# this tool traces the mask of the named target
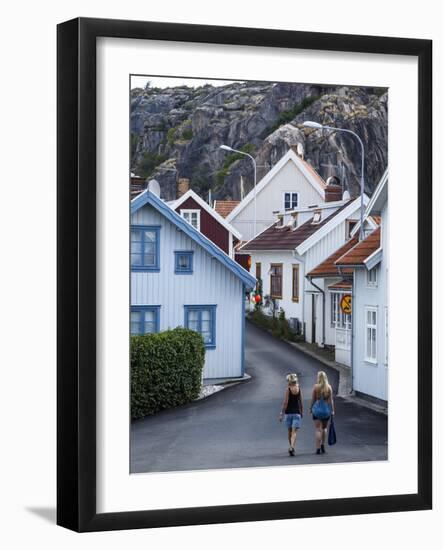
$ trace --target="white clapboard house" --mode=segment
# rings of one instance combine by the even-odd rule
[[[204,235],[151,191],[146,190],[131,201],[131,334],[138,334],[161,331],[180,326],[189,328],[202,334],[206,348],[204,379],[212,379],[242,377],[244,373],[244,293],[255,286],[256,279]]]
[[[329,193],[329,200],[337,200],[342,191],[340,186],[328,186],[310,164],[300,156],[291,148],[287,152],[257,184],[256,189],[252,189],[241,202],[237,203],[231,211],[227,210],[227,201],[223,201],[223,208],[227,213],[226,220],[239,231],[244,241],[248,241],[271,225],[275,219],[275,213],[292,211],[299,207],[306,207],[323,203],[327,198],[325,194]]]
[[[335,331],[329,322],[330,314],[332,289],[325,284],[325,280],[310,278],[310,272],[339,248],[351,240],[351,233],[360,216],[361,197],[352,200],[346,197],[342,200],[327,202],[308,208],[298,208],[288,212],[284,211],[277,215],[278,220],[242,247],[242,251],[251,255],[251,269],[255,276],[262,281],[262,296],[271,298],[269,307],[264,309],[265,313],[272,314],[274,309],[278,310],[283,309],[287,318],[303,332],[307,341],[322,346],[335,344]],[[349,342],[343,358],[345,364],[350,364],[350,347]],[[364,199],[365,206],[369,200],[365,194]]]
[[[388,289],[389,255],[388,172],[386,171],[377,186],[366,209],[364,224],[365,237],[334,261],[339,270],[353,270],[352,308],[353,318],[352,326],[353,334],[352,356],[353,388],[356,392],[374,397],[384,401],[388,401]],[[373,228],[374,220],[380,224]],[[354,231],[359,231],[357,226]]]

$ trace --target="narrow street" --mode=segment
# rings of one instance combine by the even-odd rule
[[[312,420],[308,413],[311,391],[318,370],[326,370],[335,394],[338,386],[338,373],[251,324],[246,322],[246,372],[252,376],[252,380],[224,390],[204,400],[160,413],[134,422],[131,431],[131,473],[226,468],[268,466],[337,462],[349,462],[387,459],[387,417],[362,406],[337,398],[335,419],[338,443],[334,446],[326,448],[327,454],[320,456],[314,455],[314,429]],[[288,372],[296,372],[299,377],[304,399],[305,414],[298,435],[295,457],[288,456],[287,428],[277,421],[286,384],[285,377]]]

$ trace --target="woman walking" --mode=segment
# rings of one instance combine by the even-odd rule
[[[294,456],[297,433],[297,431],[300,427],[303,414],[303,401],[297,375],[295,374],[290,374],[286,377],[288,384],[288,386],[285,391],[281,411],[279,416],[279,420],[281,423],[283,416],[288,430],[288,435],[289,447],[288,451],[289,455]]]
[[[325,453],[325,444],[328,425],[331,415],[335,415],[335,410],[332,389],[328,381],[327,374],[323,371],[319,371],[317,375],[317,382],[313,387],[310,410],[315,426],[315,432],[316,454],[321,454]]]

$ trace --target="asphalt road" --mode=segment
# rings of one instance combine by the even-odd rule
[[[335,446],[326,448],[326,454],[319,456],[314,454],[314,428],[312,420],[308,413],[311,391],[318,370],[326,370],[335,394],[338,387],[338,373],[285,343],[278,340],[250,323],[246,323],[246,372],[252,376],[251,380],[226,389],[204,400],[173,409],[133,422],[131,432],[131,473],[249,467],[338,462],[354,462],[387,459],[387,417],[347,400],[336,398],[336,414],[335,421],[338,441]],[[297,438],[296,457],[288,456],[287,430],[283,423],[277,422],[286,383],[285,377],[288,372],[296,372],[299,376],[306,412]]]

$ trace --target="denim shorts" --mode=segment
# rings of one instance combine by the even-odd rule
[[[291,429],[296,429],[300,428],[301,424],[301,415],[296,413],[292,414],[285,414],[285,416],[284,420],[286,425],[288,429],[293,428]]]

